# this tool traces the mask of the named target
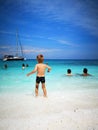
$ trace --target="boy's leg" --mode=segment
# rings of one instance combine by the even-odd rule
[[[38,96],[38,91],[39,85],[40,84],[36,83],[35,91],[35,95]]]
[[[42,83],[42,87],[44,95],[44,97],[47,97],[47,91],[45,85],[45,83]]]

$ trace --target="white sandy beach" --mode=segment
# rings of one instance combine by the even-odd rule
[[[81,91],[61,92],[57,92],[49,93],[47,98],[42,97],[44,96],[40,96],[36,98],[31,94],[30,93],[24,94],[1,94],[0,97],[0,130],[98,130],[98,95],[97,97],[98,91],[90,91],[89,89],[89,92],[85,91]]]

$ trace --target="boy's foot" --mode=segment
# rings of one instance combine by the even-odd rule
[[[47,98],[47,95],[42,95],[46,98]]]

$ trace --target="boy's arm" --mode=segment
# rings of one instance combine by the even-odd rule
[[[51,67],[47,65],[48,71],[46,72],[50,72],[51,68]]]
[[[27,76],[29,76],[37,71],[37,64],[34,69],[34,70],[27,74]]]

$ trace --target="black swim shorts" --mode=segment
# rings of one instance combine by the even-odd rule
[[[37,75],[36,79],[36,83],[41,83],[39,82],[44,83],[45,83],[45,77],[38,77]]]

